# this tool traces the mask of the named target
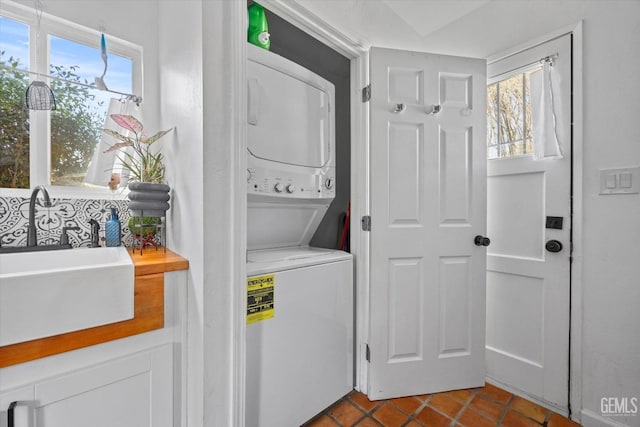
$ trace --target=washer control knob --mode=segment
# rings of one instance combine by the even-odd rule
[[[328,190],[329,189],[333,188],[334,183],[332,178],[327,178],[325,181],[325,186]]]
[[[288,184],[286,188],[286,191],[289,193],[293,193],[295,190],[295,186],[292,184]]]
[[[280,183],[276,183],[274,186],[274,188],[275,192],[280,193],[283,191],[283,185]]]

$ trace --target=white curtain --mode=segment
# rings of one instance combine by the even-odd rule
[[[554,108],[553,87],[560,87],[559,77],[557,73],[553,73],[553,67],[550,61],[545,61],[542,69],[530,74],[531,102],[531,106],[534,159],[537,160],[553,158],[559,159],[563,158],[561,144],[558,138],[556,128],[556,116]],[[552,75],[556,81],[552,82]]]
[[[102,186],[107,186],[111,179],[112,173],[118,173],[122,174],[122,167],[117,157],[117,152],[113,152],[105,153],[105,151],[118,141],[117,139],[103,132],[102,131],[101,139],[96,145],[91,162],[89,164],[85,178],[85,183]],[[132,115],[141,121],[140,108],[136,103],[129,99],[111,99],[108,108],[103,128],[110,129],[117,131],[126,136],[128,132],[119,126],[109,117],[113,114],[123,114]],[[122,186],[127,185],[123,181]]]

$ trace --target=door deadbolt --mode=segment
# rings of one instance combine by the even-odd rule
[[[485,247],[490,245],[490,239],[487,237],[481,235],[477,235],[474,239],[474,244],[477,246],[485,246]]]
[[[545,247],[547,251],[554,253],[560,252],[563,248],[563,246],[561,242],[557,240],[550,240],[546,242]]]

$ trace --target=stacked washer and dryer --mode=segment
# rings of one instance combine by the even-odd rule
[[[309,247],[309,243],[335,195],[335,108],[333,84],[283,57],[248,44],[248,107],[247,146],[248,239],[247,268],[248,279],[246,425],[253,427],[284,427],[300,425],[353,389],[353,263],[351,255],[341,251]]]

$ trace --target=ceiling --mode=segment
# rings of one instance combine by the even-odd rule
[[[481,58],[487,58],[555,31],[580,20],[586,2],[582,0],[370,0],[285,0],[295,2],[340,32],[365,48],[372,46]]]
[[[452,22],[492,1],[490,0],[425,0],[421,1],[409,0],[382,0],[384,4],[388,7],[407,23],[420,37],[424,37],[446,26]]]

